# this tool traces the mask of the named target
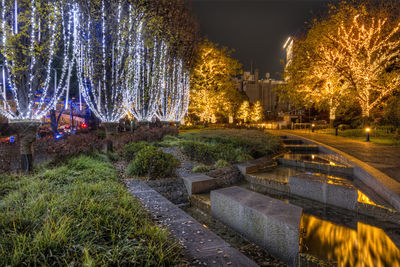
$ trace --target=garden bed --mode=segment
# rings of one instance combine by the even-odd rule
[[[265,156],[272,156],[278,153],[282,150],[281,140],[275,136],[256,130],[217,129],[213,130],[205,130],[193,132],[189,132],[182,134],[178,137],[167,137],[159,145],[166,146],[172,146],[179,147],[181,150],[190,160],[200,162],[207,165],[212,165],[218,163],[219,167],[226,167],[230,164],[247,161]]]
[[[25,177],[11,176],[2,176],[0,183],[0,265],[5,266],[36,265],[89,265],[93,266],[120,265],[156,266],[177,265],[182,264],[181,247],[169,235],[167,231],[156,226],[148,215],[147,212],[119,181],[117,172],[104,155],[96,156],[83,156],[72,158],[60,166],[47,170],[43,170],[34,175]]]

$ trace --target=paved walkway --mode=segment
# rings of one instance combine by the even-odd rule
[[[307,131],[292,130],[294,131],[286,131],[290,133],[320,142],[335,148],[344,152],[368,164],[384,173],[390,177],[400,182],[400,146],[386,146],[365,142],[350,139],[338,136],[314,133]],[[280,131],[270,131],[273,133],[277,133]],[[283,135],[285,131],[281,131]]]

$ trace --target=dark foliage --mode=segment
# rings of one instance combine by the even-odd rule
[[[169,135],[173,136],[177,136],[178,134],[178,130],[176,127],[172,126],[163,126],[165,127],[157,128],[149,128],[151,129],[140,128],[136,130],[132,133],[128,132],[129,133],[122,133],[120,137],[119,138],[118,144],[119,148],[121,148],[128,143],[145,141],[148,142],[155,142],[162,141],[163,137]]]
[[[103,145],[102,141],[96,134],[90,133],[82,134],[72,135],[67,138],[62,140],[58,140],[50,139],[47,141],[52,142],[47,146],[46,152],[57,162],[59,162],[73,156],[78,156],[76,155],[84,154],[88,155],[100,149]]]

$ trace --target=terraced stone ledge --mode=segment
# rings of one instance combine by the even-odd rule
[[[242,163],[237,164],[237,166],[240,171],[243,175],[254,173],[255,173],[264,169],[276,166],[276,162],[274,160],[267,156],[268,157],[264,157],[250,161]]]
[[[358,179],[365,184],[375,191],[379,196],[389,203],[398,211],[400,211],[400,183],[395,180],[384,173],[373,167],[365,162],[354,157],[346,153],[328,145],[300,136],[293,134],[285,132],[286,139],[289,137],[295,139],[300,139],[304,141],[304,143],[315,145],[318,145],[321,152],[329,154],[334,156],[353,167],[353,174],[356,179]]]
[[[211,207],[212,215],[216,218],[240,233],[253,242],[264,248],[290,265],[295,267],[299,250],[299,231],[302,212],[302,208],[243,188],[235,186],[227,188],[211,191]]]
[[[341,174],[347,176],[345,177],[350,177],[353,175],[354,169],[353,167],[337,165],[333,165],[329,164],[321,163],[310,162],[301,160],[282,158],[277,158],[278,161],[280,165],[287,166],[296,167],[310,170],[314,170],[322,172],[327,173]]]

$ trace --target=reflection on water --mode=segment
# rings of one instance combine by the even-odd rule
[[[326,164],[334,166],[345,166],[345,164],[344,163],[340,163],[333,159],[333,157],[325,154],[304,154],[292,153],[288,153],[281,156],[285,159],[295,160],[300,161],[305,161],[315,163]]]
[[[358,189],[358,202],[366,204],[378,206],[378,205],[371,200],[364,194],[360,191]]]
[[[306,174],[315,175],[321,177],[326,183],[346,186],[353,187],[351,183],[345,178],[330,175],[311,171],[307,171],[303,169],[287,167],[280,166],[265,170],[251,175],[262,179],[270,180],[282,183],[289,183],[289,177],[304,173]]]
[[[259,178],[264,179],[271,180],[283,183],[289,183],[289,177],[300,173],[304,173],[304,171],[299,170],[292,168],[284,167],[280,166],[275,168],[264,170],[266,171],[259,172],[253,175]]]
[[[356,230],[327,221],[322,220],[310,215],[303,214],[302,218],[301,227],[304,233],[301,239],[301,252],[313,255],[321,259],[332,262],[336,262],[340,266],[375,266],[373,267],[387,266],[400,267],[400,251],[384,231],[378,228],[358,222]]]

